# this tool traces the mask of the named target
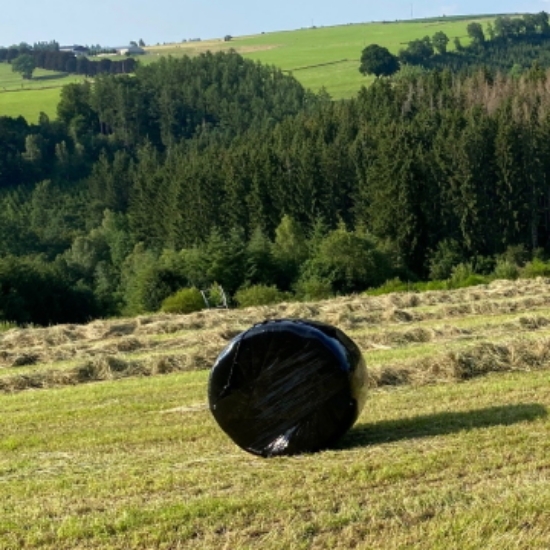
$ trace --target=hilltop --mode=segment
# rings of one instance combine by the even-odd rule
[[[465,28],[472,22],[489,23],[495,16],[483,15],[469,17],[428,19],[399,22],[367,23],[260,34],[251,36],[234,37],[229,41],[220,39],[151,46],[146,48],[147,54],[139,58],[143,64],[153,63],[163,56],[194,56],[207,51],[223,51],[234,49],[243,56],[264,63],[274,65],[292,74],[307,88],[317,91],[324,87],[334,99],[348,98],[354,96],[361,86],[372,82],[372,78],[366,78],[358,72],[360,54],[364,47],[374,42],[387,47],[395,53],[410,41],[441,30],[451,38],[459,37],[465,46],[470,41]],[[0,116],[25,116],[29,122],[37,122],[40,110],[54,118],[62,87],[70,82],[81,81],[82,77],[70,76],[49,71],[41,71],[37,80],[14,83],[14,75],[8,65],[0,63]]]
[[[370,83],[372,79],[367,79],[358,72],[361,51],[367,45],[375,43],[386,47],[395,54],[409,42],[440,31],[445,32],[451,40],[458,36],[466,46],[470,40],[466,31],[467,25],[472,22],[489,23],[497,16],[482,15],[456,18],[440,18],[404,21],[356,24],[340,26],[312,28],[239,37],[234,37],[227,43],[223,39],[152,46],[147,48],[148,55],[143,58],[143,62],[150,62],[162,55],[197,55],[206,51],[224,51],[232,48],[245,57],[278,67],[293,74],[305,87],[317,91],[323,86],[334,99],[348,98],[355,95],[362,85]]]

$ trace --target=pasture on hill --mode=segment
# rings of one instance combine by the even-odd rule
[[[37,123],[40,112],[44,112],[51,118],[55,118],[57,106],[60,98],[61,88],[66,84],[83,81],[83,77],[78,75],[70,75],[42,69],[35,69],[32,80],[23,80],[19,73],[14,73],[9,63],[0,63],[0,116],[9,116],[13,117],[22,116],[30,123]]]
[[[359,72],[361,51],[367,46],[374,43],[388,48],[395,55],[412,40],[434,35],[438,30],[446,33],[451,40],[449,51],[454,48],[452,40],[456,37],[460,38],[463,45],[469,44],[470,40],[466,30],[469,23],[478,22],[485,25],[495,18],[488,16],[479,18],[474,16],[470,19],[448,20],[439,19],[404,22],[352,24],[340,26],[313,28],[240,37],[236,37],[225,43],[223,39],[156,46],[147,48],[148,55],[143,58],[142,62],[151,62],[163,55],[197,55],[206,51],[218,51],[232,48],[245,57],[289,71],[306,87],[316,92],[324,87],[334,99],[351,98],[358,92],[361,86],[370,84],[374,77],[364,77]]]
[[[240,310],[209,310],[189,315],[158,315],[43,328],[10,329],[0,335],[0,548],[213,548],[382,548],[541,549],[550,547],[550,488],[548,484],[550,444],[550,278],[499,282],[460,290],[345,297],[317,303],[292,303]],[[208,369],[227,341],[254,323],[281,317],[306,318],[328,322],[344,330],[362,348],[369,371],[370,396],[358,422],[336,449],[313,455],[265,460],[240,451],[216,426],[205,404]]]
[[[156,61],[162,56],[194,56],[207,51],[224,51],[232,48],[245,57],[278,67],[293,74],[304,86],[316,92],[324,87],[334,100],[353,97],[363,85],[369,85],[374,77],[364,77],[358,71],[361,52],[368,44],[377,43],[396,53],[410,41],[443,31],[451,38],[450,51],[453,47],[452,39],[459,36],[464,46],[470,42],[466,29],[469,23],[479,21],[484,25],[493,20],[493,16],[472,17],[397,22],[353,24],[339,26],[314,28],[237,37],[228,42],[221,39],[146,47],[147,54],[138,58],[141,63],[149,64]],[[37,69],[32,80],[23,82],[20,75],[12,72],[9,64],[0,62],[0,116],[23,116],[30,122],[36,122],[41,111],[54,119],[62,86],[72,82],[81,82],[84,77]],[[113,55],[112,60],[121,58]]]

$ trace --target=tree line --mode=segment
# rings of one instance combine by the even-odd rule
[[[543,255],[550,252],[550,74],[535,66],[519,78],[483,67],[470,75],[437,70],[391,79],[380,79],[350,100],[334,102],[324,93],[309,93],[293,77],[230,52],[167,60],[137,69],[134,77],[102,75],[94,82],[65,86],[55,122],[43,115],[36,126],[19,119],[0,118],[0,317],[19,322],[52,323],[159,310],[164,300],[183,287],[213,288],[220,283],[230,296],[258,285],[305,299],[364,290],[396,277],[406,280],[445,277],[458,263],[469,262],[480,272],[492,271],[497,257],[512,249]]]
[[[24,74],[29,76],[29,67],[31,76],[35,67],[55,71],[83,75],[87,77],[93,77],[103,74],[130,74],[134,72],[137,65],[137,60],[129,56],[120,60],[112,60],[107,57],[96,60],[91,59],[84,55],[75,55],[74,53],[51,48],[10,47],[12,48],[0,48],[0,62],[7,62],[15,66],[23,62],[26,69]]]
[[[520,17],[500,16],[484,27],[480,22],[469,22],[467,29],[470,45],[464,46],[459,36],[452,39],[442,31],[438,31],[433,35],[411,41],[394,56],[387,49],[375,44],[368,46],[363,50],[359,70],[364,74],[373,74],[377,76],[391,76],[401,69],[420,67],[426,70],[434,69],[475,72],[481,65],[518,75],[527,70],[536,62],[543,68],[550,68],[550,27],[548,14],[544,11],[537,14],[526,14]],[[449,51],[448,47],[452,41],[455,50]]]

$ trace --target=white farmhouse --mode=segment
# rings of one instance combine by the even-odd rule
[[[125,46],[118,48],[116,48],[117,54],[122,55],[142,55],[146,53],[144,49],[138,46],[130,45],[129,46]]]

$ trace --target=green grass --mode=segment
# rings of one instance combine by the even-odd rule
[[[239,451],[218,429],[205,407],[206,372],[96,384],[65,389],[0,396],[0,481],[3,497],[0,502],[0,548],[40,547],[45,548],[342,548],[547,548],[550,543],[548,468],[550,386],[548,373],[495,376],[464,384],[372,392],[358,424],[336,450],[298,458],[263,460]]]
[[[279,67],[292,73],[306,87],[316,91],[324,86],[334,99],[349,98],[356,94],[362,85],[368,84],[373,80],[363,77],[358,71],[360,55],[363,48],[373,43],[385,46],[395,54],[410,41],[427,35],[431,36],[439,31],[445,32],[451,39],[451,50],[453,37],[459,37],[464,45],[470,43],[466,30],[468,24],[473,21],[479,21],[486,25],[493,17],[480,19],[474,17],[463,20],[427,20],[416,22],[374,23],[349,25],[262,34],[253,36],[237,37],[228,43],[219,40],[194,43],[175,44],[148,48],[149,55],[142,59],[145,63],[158,59],[158,55],[195,55],[208,49],[216,51],[233,48],[246,57]]]
[[[53,120],[56,116],[58,103],[60,98],[61,87],[47,89],[36,89],[13,92],[0,93],[0,116],[8,116],[15,117],[22,116],[30,123],[37,123],[41,111],[45,113]]]
[[[62,86],[70,83],[83,81],[83,77],[39,69],[35,69],[32,80],[23,80],[20,74],[14,73],[8,63],[0,63],[0,116],[23,116],[30,122],[37,122],[40,112],[44,112],[51,118],[55,118],[57,105],[59,101]]]
[[[4,332],[11,329],[16,328],[16,325],[13,323],[4,321],[0,321],[0,333]]]
[[[343,298],[316,304],[290,304],[254,309],[200,312],[187,316],[154,316],[48,328],[7,331],[0,334],[0,382],[13,374],[28,378],[44,369],[65,370],[71,365],[115,353],[120,359],[151,358],[157,353],[182,354],[213,346],[217,355],[233,331],[270,317],[306,316],[340,326],[362,347],[371,373],[409,368],[440,367],[438,375],[395,386],[388,381],[371,392],[359,421],[334,450],[313,455],[265,460],[240,451],[218,428],[206,407],[207,370],[75,384],[71,386],[0,394],[0,548],[89,549],[161,548],[210,549],[226,548],[305,549],[391,548],[446,549],[545,549],[550,547],[549,420],[550,395],[549,284],[542,280],[498,281],[482,288],[415,294]],[[466,383],[442,375],[452,354],[468,359],[477,375]],[[16,355],[35,353],[43,359],[34,366],[9,367]],[[460,307],[473,303],[489,306],[444,318],[446,307]],[[417,321],[397,322],[391,313],[397,308],[419,316]],[[424,331],[433,333],[428,342],[406,336]],[[53,359],[69,348],[76,352],[70,361]],[[529,372],[495,372],[508,360],[510,368]],[[121,346],[126,342],[140,343],[140,348]]]
[[[408,22],[358,24],[262,34],[252,36],[236,37],[230,42],[219,40],[167,45],[147,48],[148,54],[138,57],[141,63],[150,64],[165,55],[179,56],[199,54],[207,50],[218,51],[233,48],[244,56],[289,71],[307,88],[317,91],[324,87],[335,100],[354,96],[362,85],[368,85],[374,80],[370,77],[364,77],[358,72],[360,53],[365,46],[376,43],[389,48],[395,54],[410,41],[441,30],[451,38],[450,49],[453,37],[459,37],[464,45],[469,43],[466,28],[471,21],[479,21],[485,24],[493,19],[489,16],[471,17],[443,20],[423,20]],[[36,122],[41,110],[51,117],[55,116],[61,86],[71,82],[81,82],[82,77],[37,69],[33,81],[23,81],[19,75],[12,72],[9,64],[0,62],[0,116],[24,116],[29,122]],[[34,93],[29,90],[41,90]]]

